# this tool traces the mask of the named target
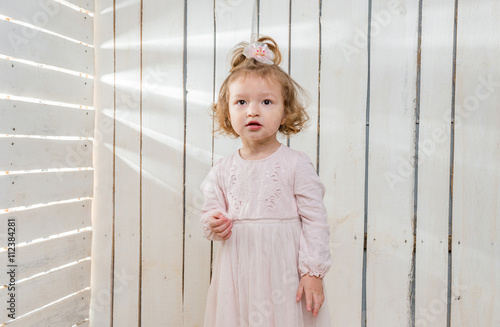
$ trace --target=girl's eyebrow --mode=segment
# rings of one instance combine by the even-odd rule
[[[230,97],[247,97],[250,95],[247,93],[237,93],[233,94],[230,94]],[[258,94],[258,96],[276,96],[273,92],[269,91],[265,91]]]

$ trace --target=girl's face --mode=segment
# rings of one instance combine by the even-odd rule
[[[264,143],[276,141],[276,134],[281,124],[285,123],[284,110],[284,102],[281,85],[277,82],[273,81],[271,82],[261,77],[250,74],[249,75],[238,78],[229,84],[229,117],[233,128],[238,135],[242,138],[242,142],[251,142]]]

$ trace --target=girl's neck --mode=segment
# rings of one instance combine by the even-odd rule
[[[281,143],[275,139],[265,143],[249,142],[242,141],[243,145],[239,152],[241,157],[246,160],[257,160],[265,158],[275,152],[281,145]]]

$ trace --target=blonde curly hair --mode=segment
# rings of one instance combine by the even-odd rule
[[[281,54],[278,46],[272,38],[267,36],[262,36],[255,41],[265,43],[270,51],[274,54],[273,64],[268,64],[260,62],[253,58],[248,58],[243,54],[245,47],[249,44],[246,42],[240,42],[234,49],[232,55],[230,74],[225,80],[222,85],[219,92],[218,101],[212,105],[212,114],[218,126],[214,131],[222,134],[226,134],[237,138],[239,136],[234,130],[231,124],[229,116],[229,85],[238,78],[250,75],[260,77],[265,79],[269,82],[278,82],[282,87],[282,91],[284,103],[284,108],[285,122],[279,127],[278,131],[286,135],[296,134],[302,130],[309,119],[305,109],[305,103],[308,97],[308,93],[289,76],[279,65],[281,61]]]

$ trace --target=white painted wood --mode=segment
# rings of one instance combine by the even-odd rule
[[[0,134],[25,135],[64,136],[94,137],[94,110],[69,108],[28,102],[7,100],[0,100],[0,130]]]
[[[143,235],[142,292],[142,326],[181,326],[183,317],[183,305],[182,301],[184,225],[183,208],[183,161],[184,143],[183,70],[184,0],[166,2],[152,1],[145,3],[143,15],[144,22],[149,22],[143,26],[143,81],[147,81],[143,89],[143,134],[142,169],[143,173],[142,196],[142,231]]]
[[[78,43],[50,34],[37,31],[28,27],[17,24],[4,20],[0,20],[0,53],[4,55],[35,62],[54,66],[76,71],[92,75],[94,70],[94,51],[91,47]],[[34,36],[27,41],[19,42],[15,35],[21,35],[24,33]]]
[[[93,17],[53,1],[21,0],[3,3],[0,14],[50,31],[76,40],[88,44],[93,44]],[[21,33],[17,33],[12,38],[17,42],[24,43],[28,42],[37,35],[33,32],[31,35],[28,29],[21,29]]]
[[[413,1],[399,2],[399,7],[404,9],[404,15],[399,11],[389,9],[391,1],[372,1],[370,91],[368,189],[367,256],[366,287],[367,326],[376,326],[399,327],[409,325],[411,320],[410,293],[412,289],[413,216],[414,192],[414,148],[417,48],[418,24],[418,3]]]
[[[86,78],[56,71],[47,69],[42,69],[38,67],[9,60],[0,60],[0,76],[9,76],[9,79],[0,79],[0,91],[5,94],[15,96],[19,96],[32,98],[73,104],[90,106],[92,105],[93,79]],[[25,83],[28,79],[31,83]]]
[[[471,1],[459,1],[458,15],[454,133],[453,207],[452,212],[452,253],[451,326],[498,326],[500,322],[500,245],[499,241],[500,227],[498,222],[500,197],[500,134],[498,112],[500,101],[500,70],[498,66],[498,56],[500,49],[500,22],[497,18],[500,13],[500,8],[497,1],[483,1],[479,3]]]
[[[366,48],[353,56],[342,52],[345,44],[353,44],[359,30],[367,31],[368,17],[368,4],[354,6],[347,1],[323,1],[322,12],[322,48],[320,98],[321,113],[319,175],[326,188],[324,203],[328,213],[330,228],[330,249],[332,257],[332,265],[324,280],[331,318],[333,326],[360,326],[362,318],[363,244],[364,238],[364,204],[365,188],[366,106],[367,88],[366,79],[368,67],[366,44],[360,44]],[[307,74],[314,75],[314,69]]]
[[[312,162],[316,167],[318,156],[318,113],[319,69],[319,46],[320,42],[319,21],[319,1],[315,2],[297,1],[292,2],[291,33],[291,51],[290,72],[295,81],[307,91],[310,101],[307,110],[309,117],[308,127],[298,134],[290,139],[290,146],[295,149],[304,152],[311,158]]]
[[[282,62],[280,65],[285,72],[288,72],[289,55],[289,39],[290,9],[290,0],[277,0],[273,1],[259,1],[259,26],[258,28],[260,36],[270,36],[278,43],[282,57]],[[277,138],[280,143],[287,145],[287,136],[281,133],[277,133]]]
[[[416,235],[415,304],[415,326],[447,327],[448,253],[449,200],[450,182],[450,139],[451,135],[450,124],[453,64],[453,50],[454,1],[436,1],[434,2],[423,2],[422,15],[422,47],[420,91],[420,112],[419,129],[417,226]]]
[[[116,285],[113,290],[114,294],[113,313],[113,326],[137,325],[139,320],[140,287],[139,283],[141,266],[140,255],[141,230],[140,191],[140,103],[139,93],[141,80],[140,67],[141,63],[140,46],[140,20],[141,0],[127,1],[123,0],[115,2],[118,9],[116,19],[116,47],[123,50],[117,52],[115,59],[116,67],[116,97],[121,100],[116,104],[116,127],[114,159],[115,163],[115,233],[114,244],[115,248],[114,267],[114,273],[124,271],[135,279],[125,289]],[[130,98],[130,102],[121,101]]]
[[[203,323],[210,277],[212,247],[211,242],[204,238],[200,222],[200,211],[204,201],[200,186],[212,165],[212,135],[209,112],[213,101],[214,47],[214,33],[213,1],[207,1],[196,3],[187,1],[186,50],[187,69],[186,76],[186,133],[185,190],[185,238],[184,261],[184,288],[183,321],[185,326],[202,326]]]
[[[82,321],[88,317],[90,297],[91,290],[85,290],[59,302],[55,303],[48,307],[21,318],[17,318],[8,325],[10,327],[36,327],[40,326],[63,327],[67,327],[77,322]],[[83,325],[78,326],[82,327]]]
[[[88,327],[90,326],[90,322],[91,321],[87,320],[85,321],[84,321],[80,323],[76,324],[76,327]]]
[[[49,172],[7,175],[0,176],[0,208],[3,209],[64,200],[87,197],[92,195],[92,186],[93,170],[83,170],[81,171],[57,172]]]
[[[9,137],[1,139],[0,145],[0,152],[3,154],[0,158],[0,171],[13,171],[54,168],[64,168],[87,167],[92,166],[92,142],[89,140],[67,140]]]
[[[16,314],[18,317],[55,301],[90,286],[90,268],[91,264],[90,260],[86,260],[74,265],[69,266],[37,277],[32,279],[21,282],[16,282]],[[0,289],[0,300],[5,304],[7,299],[7,288]],[[3,321],[7,321],[7,310],[2,310],[0,318]]]
[[[124,279],[125,271],[117,270],[114,276],[113,269],[114,260],[113,252],[114,220],[114,179],[115,175],[113,162],[114,158],[114,100],[114,73],[113,0],[101,0],[96,3],[95,28],[96,33],[95,38],[96,59],[95,68],[96,82],[94,96],[94,106],[96,111],[94,151],[94,164],[95,170],[94,197],[92,205],[92,227],[93,231],[92,254],[92,265],[91,282],[92,288],[90,310],[89,316],[93,327],[112,327],[112,307],[113,297],[112,288],[116,286],[126,291],[128,279]]]
[[[41,242],[30,243],[16,248],[16,261],[18,273],[16,275],[17,280],[28,278],[40,273],[46,272],[50,270],[72,262],[84,259],[90,256],[91,252],[91,231],[83,231],[76,234],[45,240]],[[0,262],[5,268],[9,263],[8,258],[5,252],[0,258]],[[19,231],[30,227],[16,224]],[[2,276],[3,285],[9,282],[7,276]]]
[[[15,219],[16,223],[19,227],[16,231],[16,242],[21,243],[32,240],[46,237],[61,233],[75,230],[91,226],[91,199],[74,202],[55,204],[42,207],[37,207],[25,210],[6,213],[2,213],[0,216],[2,220]],[[6,226],[0,226],[3,232],[0,235],[0,244],[6,244],[7,240]],[[28,226],[36,226],[36,228],[25,228]]]
[[[93,13],[94,11],[95,13],[95,5],[94,0],[66,0],[66,1],[75,5],[85,10]]]

